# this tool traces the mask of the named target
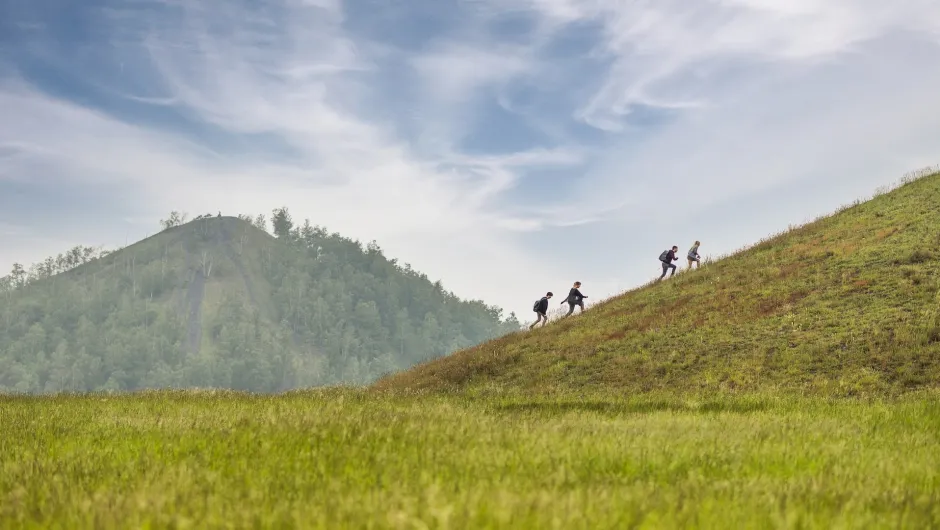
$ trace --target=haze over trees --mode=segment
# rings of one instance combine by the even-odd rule
[[[270,221],[274,237],[267,232],[268,221],[263,215],[231,217],[206,214],[189,221],[184,213],[174,212],[161,222],[161,233],[114,252],[82,246],[29,267],[14,263],[10,274],[0,279],[0,391],[29,393],[177,387],[217,387],[266,392],[337,383],[366,383],[381,375],[520,329],[515,315],[503,316],[502,310],[479,301],[463,301],[427,276],[386,257],[375,242],[364,245],[309,223],[295,224],[287,208],[274,209]]]

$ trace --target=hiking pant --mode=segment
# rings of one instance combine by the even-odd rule
[[[567,314],[565,315],[567,316],[571,315],[574,311],[575,307],[580,307],[580,308],[583,313],[584,307],[583,301],[570,301],[568,302],[569,306],[569,310]]]
[[[668,272],[671,268],[670,278],[675,273],[676,267],[673,263],[662,262],[662,267],[663,271],[661,277],[660,275],[660,279],[661,279],[666,276],[667,270]]]
[[[541,322],[542,322],[543,327],[547,323],[548,319],[546,314],[537,312],[537,319],[528,329],[532,329]]]

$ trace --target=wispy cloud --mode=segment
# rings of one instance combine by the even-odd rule
[[[412,63],[422,78],[422,87],[426,88],[429,96],[447,104],[465,104],[472,98],[477,96],[480,89],[511,82],[513,78],[525,74],[531,74],[536,67],[529,59],[523,55],[524,51],[514,46],[494,46],[487,48],[464,44],[448,43],[437,50],[414,57]]]
[[[754,0],[715,0],[692,3],[677,0],[625,2],[613,0],[514,0],[514,4],[527,6],[542,17],[556,32],[578,22],[595,21],[601,26],[594,54],[609,59],[609,69],[597,92],[577,111],[577,116],[600,128],[618,131],[634,104],[684,108],[698,106],[715,84],[755,63],[769,69],[781,62],[837,61],[837,55],[854,51],[861,44],[900,32],[936,33],[940,6],[928,0],[904,0],[890,4],[869,0],[804,0],[789,2]]]
[[[286,0],[185,2],[177,0],[96,0],[55,10],[40,3],[9,3],[0,9],[0,106],[0,222],[73,243],[117,243],[151,229],[119,219],[158,219],[171,209],[252,214],[286,204],[298,215],[363,240],[377,239],[387,250],[467,296],[478,297],[524,312],[533,293],[560,288],[576,277],[601,292],[629,286],[650,274],[643,257],[676,240],[706,239],[721,252],[850,199],[911,168],[940,159],[940,71],[940,5],[926,0],[709,1],[505,0],[391,2]],[[5,235],[0,251],[2,262],[37,260],[52,249]],[[82,207],[117,221],[81,218]]]

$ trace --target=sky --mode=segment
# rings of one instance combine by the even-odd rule
[[[643,283],[661,272],[656,258],[663,249],[702,240],[701,254],[719,256],[864,197],[909,171],[940,162],[940,4],[934,0],[426,0],[86,0],[0,1],[0,265],[29,264],[78,244],[117,247],[153,234],[170,211],[257,215],[285,205],[295,217],[364,242],[376,240],[387,255],[409,264],[462,297],[483,300],[530,320],[532,302],[548,290],[563,294],[576,279],[591,302]]]

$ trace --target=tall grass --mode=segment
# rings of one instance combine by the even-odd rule
[[[832,401],[764,396],[684,398],[647,396],[622,399],[605,395],[499,398],[378,396],[359,391],[334,390],[273,396],[189,392],[0,399],[0,528],[62,529],[159,528],[656,528],[931,528],[940,523],[940,396],[929,393],[895,402]]]

